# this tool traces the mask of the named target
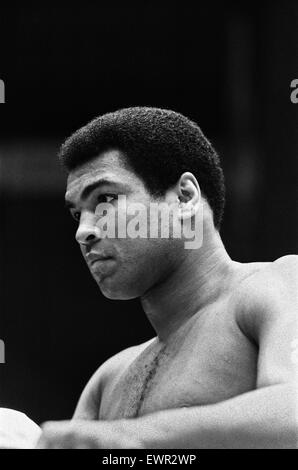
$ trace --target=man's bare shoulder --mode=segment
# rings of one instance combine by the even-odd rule
[[[156,338],[152,338],[146,342],[124,349],[107,360],[97,369],[88,382],[81,395],[74,414],[74,419],[97,419],[99,407],[103,390],[112,380],[117,378],[133,361],[135,359],[140,355],[143,350],[153,342]]]
[[[281,293],[289,295],[290,290],[293,294],[297,293],[298,271],[298,255],[288,255],[279,258],[273,262],[255,263],[251,263],[243,264],[243,277],[242,275],[236,292],[242,302],[252,301],[255,297],[259,295],[263,296],[268,293],[272,293],[277,286],[279,293]]]
[[[113,356],[103,363],[95,373],[98,378],[105,381],[110,379],[120,371],[127,367],[140,355],[142,351],[152,343],[156,339],[154,338],[140,344],[129,347],[119,352]]]
[[[236,314],[238,323],[241,329],[253,334],[263,320],[268,320],[275,315],[284,316],[293,315],[295,310],[297,316],[298,302],[298,255],[287,255],[268,263],[250,263],[242,266],[245,274],[240,281],[233,295],[236,307]]]
[[[298,255],[288,255],[282,257],[278,259],[273,263],[271,264],[273,265],[275,270],[284,280],[289,282],[289,285],[292,285],[294,282],[294,286],[297,286],[298,278]]]

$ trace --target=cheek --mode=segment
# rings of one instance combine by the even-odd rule
[[[167,242],[161,242],[160,240],[140,239],[131,239],[129,240],[125,240],[121,248],[119,246],[120,256],[120,268],[121,276],[123,273],[123,278],[129,278],[138,284],[147,281],[153,282],[159,279],[158,277],[162,276],[168,265],[169,255],[165,249]]]
[[[102,292],[107,298],[113,299],[126,300],[140,297],[153,286],[170,274],[171,268],[171,248],[169,243],[158,240],[154,242],[146,239],[122,240],[117,239],[114,246],[118,253],[118,265],[116,270],[112,276],[107,276],[99,285]]]
[[[99,285],[102,293],[108,298],[112,299],[127,300],[137,298],[143,295],[145,291],[149,289],[154,283],[154,276],[152,267],[148,258],[140,249],[134,249],[130,245],[125,244],[125,247],[121,246],[121,259],[118,259],[118,263],[117,268],[113,274],[102,279]]]

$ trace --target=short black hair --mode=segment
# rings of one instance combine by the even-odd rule
[[[152,107],[130,107],[99,116],[71,135],[62,145],[59,152],[59,158],[63,166],[70,172],[86,162],[94,158],[104,151],[110,149],[117,149],[125,155],[128,165],[143,181],[149,192],[155,196],[160,196],[178,181],[182,173],[186,171],[192,172],[198,181],[202,192],[213,211],[214,225],[219,230],[222,219],[225,201],[225,190],[224,177],[218,154],[203,133],[198,125],[180,113],[169,110]]]

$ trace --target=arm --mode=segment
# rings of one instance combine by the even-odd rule
[[[92,376],[85,387],[82,393],[78,402],[72,418],[74,420],[93,420],[98,419],[101,398],[103,379],[104,381],[104,370],[105,362]]]
[[[294,388],[289,384],[281,384],[256,390],[226,401],[213,405],[167,410],[150,414],[139,418],[133,419],[109,421],[87,421],[47,423],[43,429],[43,435],[38,445],[39,448],[92,448],[113,449],[124,448],[167,449],[174,448],[178,449],[251,448],[297,448],[297,423],[294,416]]]
[[[77,405],[72,420],[98,420],[101,401],[103,391],[107,385],[114,377],[123,372],[124,368],[138,355],[149,343],[151,340],[141,345],[133,346],[121,351],[104,362],[93,375],[85,387],[81,395]]]
[[[245,283],[237,298],[238,312],[237,320],[242,331],[254,340],[259,346],[257,389],[219,403],[210,405],[160,411],[136,419],[80,423],[77,427],[67,423],[49,423],[39,447],[55,447],[55,443],[67,447],[79,447],[83,444],[88,447],[107,448],[229,448],[296,448],[298,440],[297,431],[297,366],[291,346],[297,340],[298,280],[297,256],[278,262],[266,273],[261,273]]]
[[[202,449],[227,448],[297,448],[297,423],[295,418],[294,403],[295,386],[288,384],[279,384],[256,390],[217,404],[205,406],[163,411],[139,418],[137,424],[144,448],[198,448]]]
[[[238,318],[240,328],[255,340],[259,347],[257,389],[217,404],[186,409],[169,410],[139,418],[138,423],[145,447],[222,448],[252,448],[297,447],[298,439],[298,410],[297,365],[293,348],[298,337],[298,268],[297,257],[286,257],[273,264],[272,269],[265,278],[263,274],[247,283],[238,298],[241,305]]]

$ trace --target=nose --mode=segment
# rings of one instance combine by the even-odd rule
[[[101,235],[100,230],[95,224],[94,218],[91,214],[89,215],[85,214],[81,214],[80,222],[75,238],[80,245],[87,245],[92,243],[101,239]]]

